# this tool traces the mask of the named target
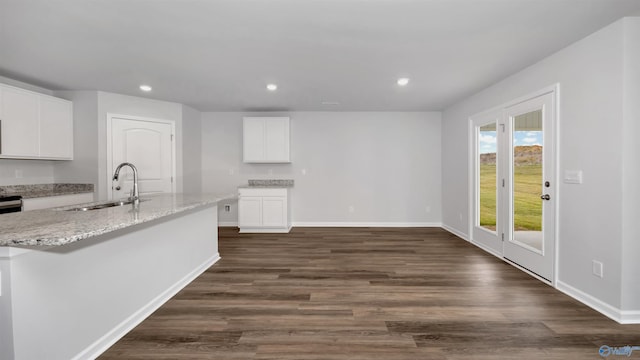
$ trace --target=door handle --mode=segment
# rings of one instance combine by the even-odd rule
[[[543,194],[545,195],[541,195],[540,198],[543,200],[550,200],[550,198],[551,198],[549,194]]]
[[[119,185],[115,187],[116,192],[117,191],[121,190],[121,185],[120,187]]]

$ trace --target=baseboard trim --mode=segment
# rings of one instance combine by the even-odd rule
[[[640,324],[640,311],[621,311],[621,319],[620,323],[623,324]]]
[[[406,227],[442,227],[442,223],[422,222],[294,222],[293,225],[295,227],[399,227],[397,228]]]
[[[283,228],[239,228],[239,233],[289,233],[292,227],[290,226],[291,227]]]
[[[465,240],[465,241],[469,241],[469,239],[468,235],[457,230],[445,224],[441,224],[441,227],[447,231]]]
[[[211,266],[221,259],[218,253],[207,260],[185,276],[133,314],[123,321],[110,331],[74,357],[73,360],[86,359],[95,359],[129,332],[143,321],[156,310],[182,289],[204,272]]]
[[[640,311],[623,311],[604,302],[570,285],[558,280],[556,284],[557,289],[597,311],[615,321],[621,324],[640,324]]]

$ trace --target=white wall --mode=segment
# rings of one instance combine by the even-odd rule
[[[183,179],[183,192],[188,193],[198,193],[202,191],[202,151],[201,142],[202,138],[201,133],[202,130],[201,113],[195,109],[182,105],[183,143],[182,169]]]
[[[593,300],[592,304],[621,309],[622,218],[623,134],[623,81],[624,30],[622,20],[611,25],[473,96],[446,109],[443,114],[443,223],[464,235],[468,233],[468,118],[475,113],[497,106],[555,83],[560,83],[559,156],[559,176],[566,170],[583,170],[584,183],[580,185],[557,184],[560,208],[558,216],[559,268],[557,272],[559,285],[568,285],[577,294]],[[592,263],[594,259],[604,263],[604,278],[600,279],[592,275]],[[640,309],[636,302],[634,309]]]
[[[40,184],[54,183],[54,166],[51,161],[39,160],[24,160],[0,159],[0,186],[7,185]]]
[[[623,144],[623,231],[622,255],[623,259],[622,288],[622,310],[637,310],[635,317],[640,321],[640,287],[637,282],[640,277],[640,262],[638,258],[640,254],[640,180],[640,65],[640,17],[624,19],[625,32],[624,85],[624,105]]]
[[[441,222],[441,208],[440,139],[441,115],[436,112],[324,112],[258,113],[211,112],[203,113],[202,132],[203,191],[208,192],[236,192],[238,185],[246,184],[248,179],[282,178],[295,180],[292,196],[293,224],[325,224],[329,223],[418,225],[437,224]],[[291,116],[291,164],[242,164],[242,119],[244,115],[261,116]],[[237,203],[231,202],[231,213],[220,212],[220,223],[237,223]]]
[[[55,182],[82,183],[88,183],[96,185],[98,182],[98,149],[97,145],[98,141],[98,124],[97,119],[98,93],[95,91],[59,91],[54,95],[64,98],[73,102],[74,138],[74,157],[73,161],[63,161],[55,163]]]

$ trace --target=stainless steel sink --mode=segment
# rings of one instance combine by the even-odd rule
[[[87,211],[103,209],[107,208],[116,207],[132,204],[134,202],[130,200],[120,200],[118,201],[114,201],[103,203],[81,207],[66,209],[66,211]],[[138,200],[141,201],[143,200]]]

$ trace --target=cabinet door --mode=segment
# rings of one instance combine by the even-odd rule
[[[70,102],[50,97],[42,96],[40,100],[40,157],[46,158],[67,159],[72,159],[73,155],[73,122],[72,107]]]
[[[241,196],[238,203],[239,205],[238,217],[238,221],[239,227],[258,227],[262,226],[262,197]]]
[[[284,117],[282,118],[267,118],[265,121],[265,157],[267,161],[274,162],[289,162],[289,118]]]
[[[39,98],[32,93],[9,87],[0,87],[0,122],[1,130],[0,156],[13,157],[38,157],[39,153]]]
[[[247,117],[243,119],[243,162],[264,162],[265,158],[265,128],[264,118],[252,117]]]
[[[286,207],[287,202],[285,197],[264,197],[262,200],[262,222],[264,227],[286,227],[287,224]]]

